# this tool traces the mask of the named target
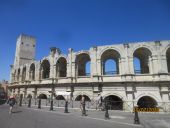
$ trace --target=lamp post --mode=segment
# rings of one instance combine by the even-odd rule
[[[134,124],[140,124],[138,113],[137,108],[139,107],[135,106],[134,109],[135,114],[134,117]]]

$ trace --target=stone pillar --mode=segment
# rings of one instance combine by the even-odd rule
[[[125,104],[125,110],[133,112],[131,111],[133,111],[134,103],[134,91],[133,86],[127,86],[126,89],[127,100]]]
[[[67,76],[70,77],[75,77],[75,61],[74,52],[72,48],[68,48],[70,49],[67,51],[69,51],[68,56],[67,69]]]
[[[94,47],[90,49],[91,59],[91,65],[90,70],[92,71],[90,71],[92,76],[96,76],[98,74],[97,69],[97,46],[94,46]]]
[[[122,68],[123,70],[122,69],[122,74],[132,74],[131,69],[132,71],[131,67],[132,69],[133,65],[131,65],[131,60],[129,60],[129,44],[124,44],[125,55],[125,59],[123,60],[123,57],[122,59],[123,61],[121,62],[123,62],[122,65],[124,68]],[[132,56],[132,58],[133,58],[133,57]]]
[[[158,56],[156,55],[152,55],[152,60],[151,58],[152,64],[152,70],[153,68],[152,72],[153,74],[157,74],[158,72],[158,68],[159,70],[158,66],[159,68],[158,62],[159,64],[158,60]]]
[[[128,69],[129,67],[129,72],[128,70],[129,74],[135,74],[134,69],[134,65],[133,58],[134,60],[133,56],[128,58],[129,65]]]
[[[162,73],[168,73],[168,71],[167,60],[166,55],[162,55],[160,59],[161,63],[161,66],[160,64],[159,68]]]
[[[148,58],[149,73],[152,74],[153,74],[153,68],[152,59],[150,55]]]

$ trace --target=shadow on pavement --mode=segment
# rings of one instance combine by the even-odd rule
[[[11,112],[15,114],[16,113],[21,113],[23,111],[15,111]]]
[[[6,100],[4,99],[0,99],[0,105],[2,105],[6,103]]]

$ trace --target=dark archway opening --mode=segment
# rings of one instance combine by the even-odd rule
[[[50,64],[48,60],[44,60],[42,63],[41,67],[42,79],[45,79],[50,77]]]
[[[35,80],[35,64],[31,64],[30,68],[29,75],[30,80]]]
[[[157,106],[157,104],[156,100],[149,96],[144,96],[140,98],[137,103],[138,107],[145,108],[153,108]]]
[[[40,94],[38,97],[38,98],[43,99],[47,99],[47,96],[44,94]]]
[[[56,71],[57,77],[66,77],[67,75],[67,60],[63,57],[61,57],[57,62],[56,67]]]
[[[30,94],[28,94],[27,98],[32,98],[32,95]]]
[[[82,54],[77,55],[76,60],[76,75],[79,76],[90,76],[91,72],[90,69],[90,64],[91,60],[89,54],[85,53],[80,53]]]
[[[65,100],[64,96],[60,95],[58,95],[57,97],[56,95],[56,100]]]
[[[82,97],[82,95],[78,95],[75,100],[76,101],[81,101]],[[89,101],[90,102],[91,101],[89,97],[86,95],[84,95],[85,99],[85,101]]]
[[[107,103],[110,110],[123,110],[123,103],[122,99],[117,96],[113,95],[112,95],[105,97],[104,101]]]

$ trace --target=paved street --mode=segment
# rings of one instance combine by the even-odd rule
[[[15,112],[11,115],[8,114],[9,105],[0,105],[0,114],[1,112],[0,120],[1,128],[54,128],[88,128],[86,127],[93,128],[143,128],[141,127],[150,128],[169,128],[170,126],[169,121],[170,123],[170,114],[141,114],[139,115],[142,125],[134,125],[133,122],[134,115],[133,114],[128,112],[110,111],[109,112],[111,119],[109,120],[105,120],[104,117],[104,112],[98,111],[89,111],[87,112],[88,116],[84,117],[81,116],[81,112],[78,110],[69,109],[69,113],[64,113],[64,109],[62,108],[55,108],[54,111],[49,111],[49,107],[43,107],[42,109],[38,109],[35,107],[29,108],[22,106],[24,107],[15,107]]]
[[[66,114],[63,113],[59,111],[60,112],[55,111],[49,112],[51,111],[46,111],[45,109],[41,110],[28,109],[23,107],[21,108],[19,107],[15,108],[15,112],[11,115],[8,114],[8,109],[9,109],[7,105],[1,105],[0,108],[0,114],[1,112],[0,120],[1,128],[48,128],[81,128],[88,128],[86,127],[93,128],[119,128],[117,127],[124,128],[134,128],[139,127],[132,124],[129,124],[129,125],[125,123],[113,122],[110,120],[106,121],[103,119],[99,118],[95,118],[87,116],[88,117],[83,117],[79,114],[70,113]]]

